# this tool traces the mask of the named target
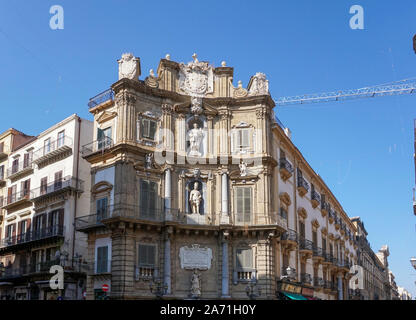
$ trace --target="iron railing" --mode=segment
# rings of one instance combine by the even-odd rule
[[[307,273],[301,273],[300,278],[301,278],[301,282],[305,284],[312,284],[312,278],[311,274]]]
[[[90,109],[100,104],[110,100],[114,100],[114,93],[112,89],[110,88],[89,99],[88,106]]]
[[[319,203],[321,203],[321,197],[319,193],[314,190],[311,193],[311,199],[317,201]]]
[[[298,176],[297,179],[297,187],[303,187],[307,192],[309,189],[309,184],[302,176]]]
[[[329,212],[330,208],[329,203],[327,202],[322,202],[321,205],[321,209],[326,211]]]
[[[293,173],[294,170],[292,164],[285,158],[281,158],[280,157],[279,164],[280,169],[284,169],[291,173]]]
[[[113,141],[110,137],[107,137],[91,142],[83,146],[82,148],[81,155],[85,157],[97,152],[101,152],[103,153],[107,150],[113,147],[114,144]]]
[[[313,245],[313,256],[324,257],[325,255],[324,250],[321,248]]]
[[[299,243],[299,249],[302,250],[308,250],[313,251],[313,242],[304,238],[300,238]]]
[[[64,226],[59,225],[55,225],[44,228],[36,230],[29,231],[18,235],[6,237],[0,240],[0,248],[21,244],[44,239],[57,236],[64,236],[64,232],[65,230]]]
[[[32,163],[33,164],[31,159],[27,160],[29,161],[19,161],[17,164],[13,165],[7,169],[7,175],[9,178],[23,171],[32,169],[33,167]]]
[[[10,194],[3,198],[2,203],[0,203],[0,206],[3,207],[7,206],[20,201],[23,200],[29,200],[30,198],[30,191],[28,190],[21,190],[21,191]]]
[[[291,229],[289,229],[284,233],[282,234],[281,239],[282,240],[286,240],[298,242],[298,235],[296,231]]]
[[[324,287],[324,284],[325,282],[322,277],[314,277],[313,279],[313,283],[314,287]]]
[[[63,178],[42,186],[38,188],[32,190],[30,194],[30,198],[31,200],[52,194],[61,190],[68,189],[72,189],[78,192],[84,192],[84,181],[76,178],[72,176],[67,176]]]
[[[263,216],[263,213],[257,214],[259,213],[250,213],[250,221],[244,220],[244,214],[242,213],[233,213],[232,216],[234,220],[234,224],[237,225],[252,226],[267,225],[271,225],[275,226],[276,225],[282,227],[283,229],[287,229],[287,219],[284,217],[279,213],[273,212],[269,212],[271,213],[267,213],[262,222],[258,221],[257,221],[252,217]]]
[[[36,163],[40,162],[45,157],[54,154],[61,149],[65,147],[72,147],[73,145],[73,140],[71,137],[67,136],[64,136],[60,137],[56,140],[44,145],[44,146],[33,152],[33,162]]]

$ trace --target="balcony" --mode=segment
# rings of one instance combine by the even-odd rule
[[[312,284],[312,280],[313,280],[311,275],[308,273],[301,273],[300,277],[301,279],[301,283],[307,285],[311,286]]]
[[[313,280],[313,286],[316,288],[324,288],[325,280],[324,282],[323,278],[319,277],[314,277]]]
[[[293,172],[293,167],[290,162],[286,159],[285,158],[281,158],[279,162],[279,169],[282,180],[285,181],[289,179],[292,176]]]
[[[295,268],[289,267],[282,267],[281,280],[284,279],[291,281],[296,281],[297,277],[297,273]]]
[[[67,136],[63,136],[57,140],[52,142],[37,150],[33,154],[33,163],[37,164],[40,168],[52,163],[60,160],[72,154],[73,141],[71,137]]]
[[[91,109],[97,106],[110,101],[114,101],[114,93],[112,89],[110,88],[100,93],[94,97],[89,99],[88,105],[89,109]]]
[[[4,173],[5,172],[1,173],[0,174],[0,187],[4,187],[6,184],[6,177]]]
[[[329,203],[325,202],[322,202],[321,205],[321,213],[322,217],[325,217],[328,213],[330,210],[330,208]]]
[[[304,259],[308,259],[312,257],[313,251],[313,242],[309,240],[302,238],[300,238],[299,243],[299,252],[301,256],[303,256]]]
[[[324,281],[324,291],[327,293],[333,292],[337,292],[337,287],[335,283],[331,281]]]
[[[165,215],[163,210],[155,209],[144,208],[139,206],[135,206],[129,205],[122,204],[118,205],[112,205],[108,206],[104,209],[97,213],[88,215],[81,216],[75,219],[75,227],[77,231],[87,231],[94,228],[101,227],[105,226],[104,222],[109,219],[118,218],[122,218],[146,222],[163,222],[165,219]]]
[[[22,190],[22,191],[14,193],[11,194],[4,198],[2,204],[0,204],[1,208],[5,209],[7,210],[25,203],[29,203],[30,201],[30,194],[29,190]]]
[[[290,251],[295,250],[298,245],[298,236],[296,231],[289,229],[284,233],[282,234],[281,239],[281,243],[284,250],[286,250]]]
[[[265,226],[275,226],[280,227],[281,231],[287,231],[287,218],[280,214],[272,212],[264,216],[264,213],[250,213],[251,220],[247,221],[241,221],[241,218],[245,215],[236,213],[232,214],[235,226],[239,226],[258,227]],[[256,221],[253,217],[258,217]]]
[[[112,138],[106,137],[105,138],[98,140],[92,142],[83,146],[82,149],[81,153],[84,158],[88,157],[92,155],[103,155],[110,152],[108,151],[114,146]]]
[[[154,279],[157,275],[158,272],[156,267],[153,265],[139,264],[141,265],[135,266],[135,279],[138,280],[150,280]]]
[[[0,252],[4,253],[4,251],[17,250],[21,247],[23,247],[27,244],[33,244],[34,242],[38,242],[46,240],[53,240],[64,237],[65,227],[58,225],[53,225],[55,226],[50,226],[42,229],[36,230],[31,231],[14,236],[4,238],[0,240]]]
[[[309,190],[309,185],[307,181],[301,176],[298,176],[297,183],[297,189],[299,193],[299,195],[303,197],[305,195],[306,195]]]
[[[323,259],[322,264],[331,265],[333,262],[333,255],[330,253],[324,251],[323,253],[324,261]]]
[[[313,250],[312,257],[315,262],[318,263],[324,260],[325,260],[325,254],[322,248],[314,246],[313,245]]]
[[[243,282],[250,282],[256,279],[256,270],[254,269],[238,269],[234,271],[233,275],[234,279],[234,283]]]
[[[1,161],[7,158],[10,152],[10,148],[9,147],[4,145],[5,144],[1,144],[0,147],[0,161]]]
[[[318,207],[321,202],[321,197],[319,193],[314,190],[311,193],[311,202],[312,206],[314,209]]]
[[[7,169],[7,175],[8,179],[12,180],[16,180],[34,172],[32,161],[19,161],[19,163]]]
[[[336,214],[334,210],[333,209],[329,209],[328,216],[328,220],[331,225],[334,221],[336,217]]]
[[[335,223],[334,225],[336,230],[340,230],[341,226],[341,218],[337,216],[335,216],[334,223]]]
[[[32,190],[30,196],[30,201],[37,202],[43,200],[47,198],[56,196],[69,191],[72,191],[76,193],[80,193],[84,191],[84,181],[75,178],[71,176],[66,176],[60,180],[56,181]]]

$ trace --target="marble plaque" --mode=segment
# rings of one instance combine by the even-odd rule
[[[192,269],[207,270],[211,268],[212,253],[212,249],[208,248],[201,248],[198,244],[194,244],[190,247],[181,247],[179,252],[181,267],[183,269]]]

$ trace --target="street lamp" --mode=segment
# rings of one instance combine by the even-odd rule
[[[246,289],[246,293],[249,298],[249,299],[254,300],[258,297],[261,296],[261,289],[259,288],[257,288],[257,295],[255,292],[256,284],[256,280],[254,279],[250,281],[249,285],[247,285]]]
[[[161,299],[164,295],[166,295],[168,289],[168,285],[162,282],[163,281],[159,278],[152,280],[149,285],[150,291],[151,293],[155,294],[155,295],[157,299]]]
[[[416,269],[416,258],[414,257],[413,256],[410,260],[411,263],[414,268]]]

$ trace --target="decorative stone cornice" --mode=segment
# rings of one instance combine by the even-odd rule
[[[170,104],[162,104],[162,113],[165,115],[171,115],[174,111],[174,107]]]
[[[322,227],[321,229],[321,233],[324,235],[327,235],[328,233],[328,231],[326,227]]]

